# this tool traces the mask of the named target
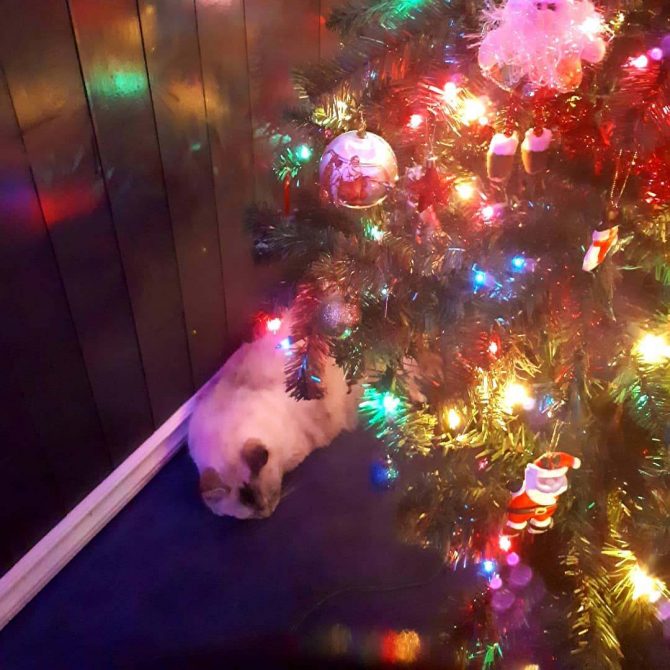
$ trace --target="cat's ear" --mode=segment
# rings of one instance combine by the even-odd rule
[[[200,491],[203,498],[206,502],[213,502],[221,499],[229,495],[231,489],[223,481],[220,474],[214,468],[206,468],[201,474],[199,484]]]
[[[269,460],[269,451],[262,443],[254,439],[249,439],[244,444],[242,450],[242,459],[248,466],[252,475],[257,476]]]

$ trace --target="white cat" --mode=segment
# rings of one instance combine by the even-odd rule
[[[200,489],[204,502],[217,515],[228,515],[242,519],[267,517],[274,511],[280,499],[283,475],[297,466],[314,449],[327,445],[343,430],[352,430],[357,423],[358,387],[349,388],[340,368],[331,360],[324,371],[325,396],[322,400],[298,401],[290,397],[285,389],[285,375],[286,351],[281,344],[288,337],[290,317],[285,316],[278,334],[268,333],[253,342],[242,345],[201,392],[190,422],[188,439],[190,452],[200,474]]]

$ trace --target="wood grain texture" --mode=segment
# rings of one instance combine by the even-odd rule
[[[43,213],[77,332],[94,398],[115,465],[120,463],[136,445],[137,436],[151,431],[152,420],[126,284],[108,205],[70,23],[67,7],[61,0],[10,0],[4,7],[0,52]]]
[[[211,376],[222,359],[226,334],[226,319],[224,289],[205,104],[194,2],[190,0],[140,0],[139,4],[143,39],[156,120],[161,156],[178,262],[194,383],[197,388]]]
[[[281,277],[281,267],[254,267],[250,237],[244,230],[244,211],[255,200],[281,206],[283,193],[272,172],[272,146],[286,107],[297,104],[290,77],[292,68],[330,55],[334,47],[321,19],[335,0],[5,0],[0,27],[0,312],[4,315],[0,343],[0,400],[10,416],[0,435],[0,570],[18,558],[44,531],[69,510],[204,382],[249,332],[250,322],[266,289]]]
[[[160,424],[193,390],[179,276],[144,56],[137,7],[134,0],[92,3],[87,0],[70,0],[69,4],[83,73],[93,119],[116,231],[126,276],[155,424]]]
[[[263,283],[263,277],[254,266],[251,253],[251,240],[244,230],[243,221],[245,208],[253,201],[253,169],[254,161],[245,28],[244,5],[243,0],[233,0],[227,3],[213,3],[206,0],[196,0],[197,20],[211,155],[218,219],[229,334],[227,351],[231,350],[248,331],[249,321],[258,301],[259,288]]]
[[[0,405],[3,409],[3,420],[0,424],[0,574],[11,566],[26,550],[58,521],[65,509],[46,459],[40,448],[40,443],[21,391],[21,386],[11,365],[12,355],[5,339],[5,329],[0,330]],[[6,295],[0,294],[0,309],[6,315]]]
[[[272,142],[286,109],[298,105],[299,101],[292,85],[291,73],[294,68],[319,60],[320,20],[320,0],[293,0],[289,2],[268,3],[264,0],[246,0],[246,29],[249,58],[249,82],[254,132],[254,170],[255,198],[257,202],[281,202],[281,188],[272,171],[274,153]]]
[[[12,392],[24,399],[26,408],[39,440],[38,458],[47,464],[57,484],[59,495],[66,508],[73,506],[112,469],[99,418],[56,262],[40,208],[27,158],[5,81],[3,76],[0,81],[0,218],[2,224],[2,243],[0,247],[0,305],[3,309],[3,347],[14,375],[1,381],[8,385],[13,378],[19,386],[10,385]],[[16,448],[10,455],[14,463],[20,456]],[[2,444],[3,449],[10,449],[11,445]]]

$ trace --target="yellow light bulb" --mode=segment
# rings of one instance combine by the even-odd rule
[[[527,410],[534,408],[535,400],[530,396],[528,388],[522,384],[514,382],[510,382],[505,387],[503,393],[503,409],[508,413],[512,413],[515,408],[521,407]]]
[[[467,125],[471,124],[486,116],[487,106],[485,101],[481,98],[465,98],[461,104],[459,112],[460,120]]]
[[[472,199],[476,192],[476,187],[472,181],[461,181],[456,183],[455,188],[457,194],[460,199],[464,201],[468,201]]]
[[[459,89],[457,85],[452,81],[448,81],[443,88],[443,96],[446,102],[450,104],[455,104],[458,98],[459,93]]]
[[[453,408],[449,408],[446,413],[446,421],[449,429],[453,431],[457,429],[462,423],[462,418],[458,411]]]
[[[664,337],[651,334],[645,334],[638,342],[635,347],[635,352],[644,363],[652,365],[658,365],[670,358],[670,345]]]
[[[631,570],[628,577],[633,588],[632,598],[635,600],[644,599],[652,603],[654,603],[660,599],[663,594],[664,586],[663,582],[647,573],[640,565],[635,565]]]
[[[603,32],[604,26],[602,19],[598,16],[591,16],[586,19],[580,24],[580,30],[586,35],[590,37],[595,37]]]

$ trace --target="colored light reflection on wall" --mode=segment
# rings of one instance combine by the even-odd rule
[[[144,94],[148,88],[146,74],[143,70],[119,69],[111,73],[107,71],[101,72],[94,72],[92,80],[92,85],[94,92],[105,97],[116,98],[130,98],[137,97]]]
[[[386,632],[382,638],[381,659],[386,662],[399,664],[412,663],[418,660],[421,650],[421,642],[420,637],[416,631],[408,630],[404,630],[399,632],[391,631]]]

